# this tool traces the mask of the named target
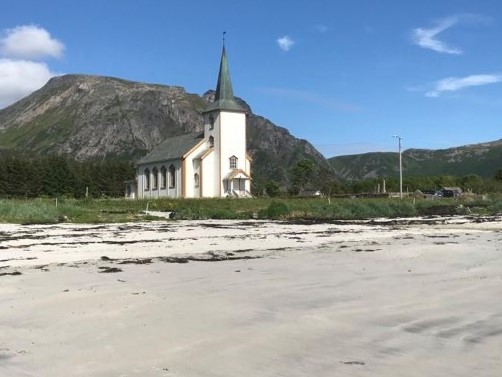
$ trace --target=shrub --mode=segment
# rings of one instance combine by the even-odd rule
[[[196,201],[189,200],[191,201],[180,201],[179,204],[175,210],[175,219],[188,219],[192,220],[199,219],[205,219],[208,217],[203,215],[200,204]]]
[[[502,199],[498,199],[500,200],[494,200],[492,204],[488,207],[491,214],[492,213],[497,214],[501,214],[502,212]]]
[[[279,201],[273,200],[266,209],[261,210],[259,213],[259,218],[266,218],[273,219],[284,218],[291,214],[291,209],[289,205],[283,201]]]

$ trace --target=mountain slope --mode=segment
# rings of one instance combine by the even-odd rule
[[[460,176],[474,174],[484,177],[492,177],[498,169],[502,169],[502,139],[498,141],[469,145],[441,150],[409,149],[402,152],[403,174],[410,176],[428,176],[449,175]],[[339,177],[350,180],[398,176],[399,172],[399,160],[398,153],[370,153],[357,155],[332,157],[329,161]]]
[[[134,160],[141,157],[166,138],[202,130],[202,112],[210,101],[214,100],[214,92],[208,92],[203,96],[187,93],[180,87],[139,83],[108,77],[81,75],[67,75],[51,79],[44,87],[0,112],[0,149],[14,149],[44,155],[53,153],[72,156],[81,160],[93,158],[119,157]],[[242,105],[249,109],[248,124],[248,150],[253,159],[253,173],[256,181],[276,180],[286,185],[288,177],[288,170],[301,159],[311,158],[324,167],[330,166],[326,159],[307,141],[295,138],[286,129],[278,127],[268,120],[253,114],[249,106],[241,100]]]
[[[124,156],[133,158],[143,154],[165,138],[193,131],[192,125],[199,119],[197,111],[205,107],[204,100],[197,96],[188,94],[181,88],[141,84],[118,79],[93,76],[68,75],[51,79],[43,88],[0,112],[1,147],[33,151],[39,153],[54,153],[74,156],[80,160],[93,157]]]

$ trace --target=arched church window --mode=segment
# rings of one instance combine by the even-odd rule
[[[199,187],[200,183],[200,179],[199,174],[195,173],[194,176],[194,185],[195,187]]]
[[[158,170],[155,166],[152,171],[152,189],[157,189],[158,187]]]
[[[169,186],[170,188],[174,188],[176,185],[176,177],[175,175],[176,171],[174,165],[170,165],[169,168]]]
[[[215,121],[213,116],[211,113],[209,116],[209,130],[213,130],[214,129],[214,125]]]
[[[236,156],[231,156],[229,160],[230,164],[230,169],[236,169],[237,167],[237,162],[238,160]]]
[[[209,143],[210,147],[214,147],[214,138],[215,137],[211,136],[209,138]]]
[[[167,185],[167,170],[165,166],[162,166],[160,169],[160,187],[161,189],[165,189]]]
[[[165,166],[162,166],[160,171],[161,173],[161,182],[160,186],[161,189],[165,189],[167,185],[167,170]]]
[[[144,170],[144,184],[145,190],[149,190],[150,188],[150,171],[148,168]]]

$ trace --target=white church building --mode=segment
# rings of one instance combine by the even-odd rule
[[[136,179],[126,183],[126,197],[139,199],[169,197],[175,198],[250,197],[250,182],[251,160],[246,151],[246,111],[234,98],[225,48],[223,47],[214,102],[208,105],[203,113],[204,131],[167,139],[154,148],[150,153],[136,163]]]

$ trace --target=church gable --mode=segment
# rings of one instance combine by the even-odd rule
[[[246,172],[241,169],[234,169],[230,171],[224,179],[226,180],[239,179],[250,179],[250,177]]]

